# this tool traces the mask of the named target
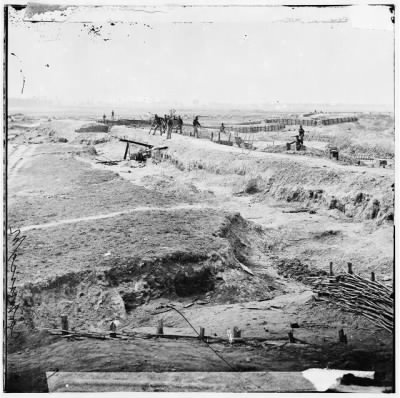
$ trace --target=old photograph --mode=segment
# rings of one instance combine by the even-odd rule
[[[3,126],[4,307],[3,344],[4,391],[8,393],[98,392],[359,393],[395,393],[394,311],[395,93],[395,5],[386,4],[270,4],[265,1],[201,2],[170,1],[161,2],[97,3],[73,2],[9,3],[4,5]]]

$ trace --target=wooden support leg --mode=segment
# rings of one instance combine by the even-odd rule
[[[126,160],[129,148],[129,143],[127,143],[126,146],[126,148],[124,156],[124,160]]]

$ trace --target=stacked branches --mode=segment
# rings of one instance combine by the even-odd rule
[[[393,295],[390,289],[377,281],[372,281],[350,273],[346,273],[326,278],[319,278],[313,282],[313,289],[320,297],[327,297],[327,299],[333,301],[343,308],[352,312],[360,315],[368,319],[378,326],[390,332],[393,332],[394,324],[394,304]]]

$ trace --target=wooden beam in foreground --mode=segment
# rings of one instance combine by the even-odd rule
[[[126,139],[122,138],[120,138],[119,141],[125,142],[138,145],[143,146],[149,148],[153,148],[154,146],[152,145],[140,142]]]
[[[124,372],[58,372],[50,371],[46,373],[49,392],[148,392],[156,391],[161,392],[310,392],[325,391],[332,388],[338,387],[338,380],[345,374],[351,373],[356,376],[370,379],[374,378],[374,372],[324,369],[310,369],[303,372]],[[356,386],[354,393],[359,388],[363,391],[361,386]]]

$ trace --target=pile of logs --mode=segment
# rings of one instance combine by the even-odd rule
[[[351,273],[344,273],[334,276],[316,278],[313,283],[313,289],[320,297],[324,297],[347,310],[360,315],[368,319],[378,326],[388,331],[393,332],[394,324],[394,301],[392,292],[389,288],[374,280],[369,280]]]

